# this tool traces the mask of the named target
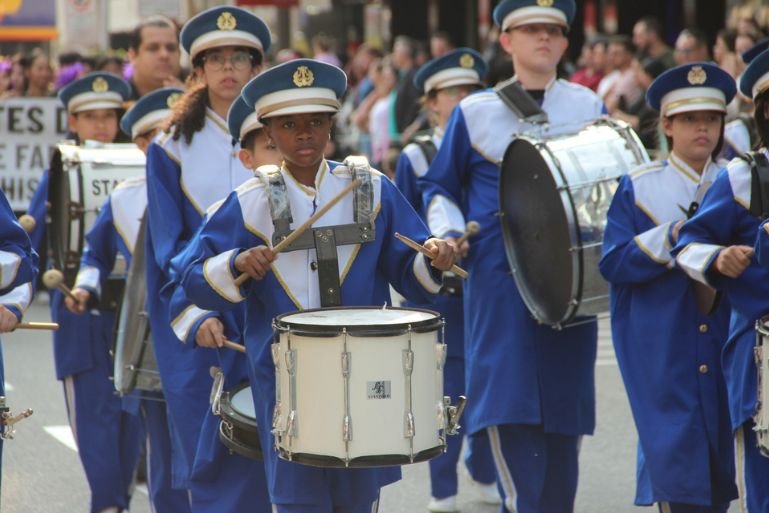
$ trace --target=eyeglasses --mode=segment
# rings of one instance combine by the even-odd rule
[[[254,57],[249,52],[243,51],[234,51],[229,58],[220,52],[210,53],[203,56],[203,62],[208,64],[212,71],[220,71],[225,65],[225,63],[229,61],[234,69],[242,71],[242,70],[249,69],[253,66]]]
[[[565,35],[563,27],[559,25],[547,23],[530,23],[528,24],[521,25],[514,27],[510,27],[504,31],[508,33],[514,30],[516,30],[529,35],[536,35],[543,31],[550,37],[559,37]]]

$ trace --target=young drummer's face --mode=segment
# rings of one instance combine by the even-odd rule
[[[263,129],[259,129],[253,140],[253,144],[248,148],[241,148],[239,155],[242,164],[248,169],[254,170],[265,165],[280,165],[282,158],[275,145],[271,143],[266,133]]]
[[[76,134],[80,141],[89,140],[94,140],[105,143],[110,143],[114,141],[118,132],[118,112],[114,109],[94,109],[68,115],[68,121],[70,130]]]
[[[276,147],[283,159],[290,165],[300,168],[308,168],[317,167],[323,158],[326,145],[331,136],[332,118],[329,113],[309,113],[307,114],[294,114],[270,118],[265,126],[265,131]]]
[[[552,73],[568,47],[568,40],[565,35],[564,29],[560,25],[547,23],[531,23],[510,28],[500,34],[500,43],[507,53],[513,57],[516,69],[521,68],[537,73]]]
[[[673,139],[673,151],[686,162],[705,162],[715,149],[720,137],[723,124],[723,114],[716,111],[695,111],[686,112],[663,118],[663,124],[664,134]]]
[[[210,94],[223,100],[232,101],[239,95],[244,85],[254,76],[260,72],[262,68],[261,63],[255,62],[252,54],[247,48],[230,46],[209,49],[204,54],[202,67],[197,68],[200,81],[208,86]]]

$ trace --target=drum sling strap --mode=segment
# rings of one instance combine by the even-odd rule
[[[349,160],[344,163],[351,171],[352,177],[360,179],[362,183],[353,193],[353,224],[318,227],[306,231],[287,247],[286,251],[291,251],[315,248],[317,257],[317,264],[312,268],[318,272],[321,307],[341,306],[342,302],[337,250],[337,246],[373,242],[375,238],[375,228],[372,215],[373,205],[373,186],[368,163],[356,162],[354,166]],[[273,247],[291,233],[290,225],[293,220],[283,174],[279,171],[268,174],[270,210],[274,228],[272,241]]]
[[[749,211],[753,215],[763,220],[769,216],[769,162],[763,152],[749,152],[742,157],[749,164],[751,171],[751,191]]]
[[[546,124],[548,121],[548,116],[534,99],[521,85],[515,78],[513,78],[498,84],[494,89],[496,93],[505,105],[522,121],[533,124]]]

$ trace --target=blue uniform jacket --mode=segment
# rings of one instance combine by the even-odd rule
[[[508,423],[542,425],[546,432],[573,435],[592,433],[595,423],[594,372],[597,342],[597,327],[594,320],[559,331],[537,323],[530,315],[520,296],[506,259],[498,213],[499,164],[507,147],[520,132],[537,128],[520,122],[491,90],[465,97],[452,113],[442,144],[428,171],[421,179],[429,227],[436,236],[459,235],[464,231],[466,221],[473,220],[480,224],[480,232],[472,239],[470,253],[463,263],[470,275],[465,282],[466,331],[473,336],[467,340],[467,406],[465,420],[469,432],[476,432],[490,426]],[[604,110],[600,99],[586,88],[557,79],[546,88],[542,107],[549,117],[551,132],[574,130],[599,117]]]
[[[678,243],[673,250],[678,265],[691,277],[725,292],[733,310],[730,322],[729,336],[722,354],[723,371],[727,386],[732,429],[737,429],[755,413],[757,387],[753,348],[755,344],[754,322],[769,311],[769,269],[764,268],[754,259],[742,275],[735,279],[726,277],[710,269],[721,249],[735,244],[753,246],[756,240],[759,220],[749,212],[751,175],[747,162],[735,158],[719,175],[707,193],[698,211],[681,229]]]
[[[5,294],[21,284],[33,281],[37,271],[37,254],[33,249],[28,235],[18,222],[4,194],[0,194],[0,294]]]
[[[260,245],[271,245],[273,229],[266,189],[267,180],[259,176],[239,187],[211,217],[187,250],[196,257],[185,271],[182,283],[189,297],[200,307],[224,311],[245,301],[247,354],[250,360],[257,421],[261,426],[271,426],[275,395],[275,375],[270,346],[272,335],[271,320],[282,313],[320,306],[318,279],[311,265],[315,258],[315,250],[298,250],[280,254],[268,275],[258,283],[250,280],[239,287],[233,282],[238,274],[233,267],[233,260],[241,250]],[[342,303],[346,305],[382,305],[390,301],[389,283],[405,297],[417,302],[427,302],[440,288],[439,273],[433,272],[422,256],[417,254],[393,237],[395,231],[421,242],[430,237],[427,229],[392,183],[373,170],[376,240],[365,244],[338,247]],[[352,494],[363,500],[372,500],[379,488],[400,478],[400,468],[335,470],[314,468],[277,459],[271,432],[263,428],[260,433],[265,454],[268,482],[273,503],[313,503],[320,490],[327,489],[326,475],[331,473],[346,483]],[[314,189],[303,186],[283,169],[295,228],[351,181],[350,173],[345,166],[323,161],[318,172]],[[317,221],[316,226],[351,224],[353,198],[349,195]]]
[[[728,300],[722,300],[713,315],[704,315],[697,309],[692,281],[675,264],[671,254],[673,225],[686,217],[685,211],[694,199],[700,183],[713,180],[720,167],[710,161],[701,177],[673,154],[668,161],[648,164],[623,177],[610,207],[603,244],[604,252],[599,268],[610,284],[612,335],[618,361],[639,435],[643,464],[639,467],[636,505],[649,505],[655,502],[670,502],[707,505],[727,502],[736,497],[732,442],[725,385],[721,371],[720,354],[727,337],[730,311]],[[726,476],[723,482],[711,479],[712,475]]]
[[[213,203],[224,198],[238,185],[253,175],[237,160],[237,151],[222,119],[209,109],[203,129],[195,133],[189,145],[182,138],[176,141],[167,133],[162,133],[149,145],[147,158],[148,223],[146,232],[148,309],[158,364],[175,429],[182,432],[180,439],[184,447],[185,464],[178,458],[175,474],[175,485],[186,486],[196,450],[200,427],[208,410],[208,397],[212,381],[209,372],[210,367],[219,363],[216,352],[196,350],[195,345],[182,343],[171,327],[172,318],[170,306],[175,287],[171,261],[186,245],[201,223],[204,213]],[[216,313],[197,308],[189,303],[185,320],[189,328]]]

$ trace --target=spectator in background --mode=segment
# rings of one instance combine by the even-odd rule
[[[400,135],[417,117],[420,110],[419,99],[421,95],[412,82],[416,71],[417,49],[416,41],[407,36],[396,36],[394,43],[391,58],[392,65],[397,71],[397,85],[394,102],[390,106],[392,113],[389,129],[390,140],[394,142],[399,141]]]
[[[643,95],[643,91],[636,79],[636,74],[632,65],[635,52],[635,48],[630,38],[623,35],[617,35],[610,39],[608,47],[608,58],[613,71],[601,80],[597,90],[610,112],[616,109],[623,110],[636,103]]]
[[[132,75],[130,81],[132,92],[132,99],[136,100],[147,93],[163,87],[183,87],[180,77],[180,53],[177,27],[172,21],[162,16],[155,15],[148,18],[140,23],[131,34],[129,44],[128,56],[132,69]]]
[[[372,64],[369,77],[374,85],[374,89],[363,101],[355,114],[354,119],[356,123],[368,137],[361,136],[360,147],[363,153],[369,155],[373,167],[386,171],[381,165],[385,161],[391,140],[389,128],[391,105],[397,80],[397,70],[390,58],[386,57]]]
[[[720,68],[725,70],[734,78],[738,77],[744,67],[739,56],[735,52],[736,32],[728,29],[722,29],[717,33],[716,40],[713,46],[713,59]]]
[[[53,71],[49,60],[49,56],[38,47],[24,58],[23,62],[25,85],[24,96],[29,97],[47,97],[51,95],[52,91]]]
[[[11,81],[10,77],[12,68],[12,63],[10,59],[0,58],[0,98],[2,98],[6,91],[10,90]]]
[[[694,62],[703,62],[709,60],[707,36],[701,30],[694,28],[689,28],[681,31],[675,43],[675,58],[678,65],[686,64]]]
[[[4,99],[18,97],[22,96],[26,88],[24,73],[23,55],[17,54],[11,58],[11,68],[9,74],[9,87],[0,95],[0,99]]]
[[[658,59],[667,68],[675,66],[675,59],[673,51],[664,41],[664,37],[661,24],[657,18],[651,16],[647,16],[638,20],[633,27],[633,31],[632,40],[638,51],[641,60],[647,57],[652,57]]]
[[[596,91],[598,86],[605,74],[607,63],[607,53],[608,41],[604,36],[598,35],[587,41],[583,46],[582,63],[582,67],[571,76],[570,81],[584,86]]]
[[[444,31],[439,31],[430,36],[430,54],[432,59],[440,57],[452,51],[455,47],[448,32]]]
[[[86,68],[82,62],[77,61],[60,67],[56,77],[54,86],[57,91],[86,74]]]
[[[283,64],[283,63],[302,58],[304,58],[303,54],[297,50],[290,48],[286,48],[278,51],[275,57],[275,65]]]
[[[741,57],[746,51],[754,47],[763,38],[757,33],[740,33],[738,32],[735,39],[734,48],[736,54],[740,59],[742,61]],[[742,62],[743,69],[748,64]]]
[[[335,43],[334,39],[323,33],[319,33],[312,38],[312,50],[314,59],[341,68],[342,64],[340,60],[334,52]]]
[[[627,123],[636,131],[644,146],[648,149],[658,149],[660,145],[660,133],[658,129],[659,113],[648,106],[644,93],[635,102],[624,109],[615,108],[609,112],[612,118],[621,120]],[[667,69],[666,64],[659,58],[647,57],[642,60],[633,59],[632,66],[636,81],[645,93],[653,81]]]
[[[114,55],[110,56],[105,56],[100,59],[97,64],[97,70],[111,73],[121,77],[123,77],[124,60],[117,56]]]

